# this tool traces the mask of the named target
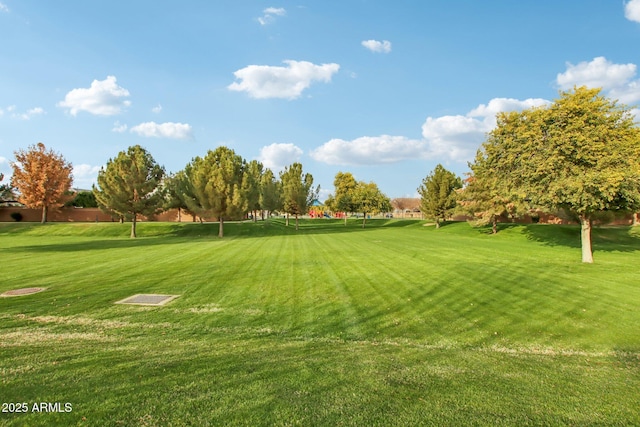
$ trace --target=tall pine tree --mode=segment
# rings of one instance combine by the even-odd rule
[[[267,168],[261,177],[260,188],[260,205],[262,210],[267,212],[267,218],[269,218],[270,213],[282,207],[281,196],[281,185],[276,179],[273,172]]]
[[[201,216],[213,216],[219,220],[219,230],[218,235],[221,239],[224,235],[224,223],[225,219],[241,217],[247,212],[248,204],[245,192],[243,188],[243,177],[247,163],[231,149],[222,146],[213,151],[210,150],[204,158],[196,157],[185,170],[194,196],[186,202],[189,208]]]
[[[288,214],[295,216],[295,227],[297,231],[299,227],[298,217],[307,213],[310,206],[314,199],[318,197],[319,185],[314,192],[313,185],[313,177],[310,173],[303,174],[302,165],[297,162],[284,169],[280,174],[282,186],[282,198],[284,211]]]
[[[116,214],[124,219],[132,221],[130,237],[134,239],[137,235],[136,228],[138,215],[147,216],[153,215],[161,211],[164,201],[164,195],[160,185],[165,174],[164,169],[156,163],[151,154],[139,145],[135,145],[119,153],[117,157],[108,161],[106,167],[101,169],[97,178],[97,186],[93,186],[93,192],[100,207],[107,212]]]

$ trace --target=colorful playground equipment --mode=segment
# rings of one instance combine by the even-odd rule
[[[324,211],[315,207],[314,207],[309,210],[309,217],[312,218],[344,218],[346,214],[343,212],[337,212],[333,213],[326,211]]]

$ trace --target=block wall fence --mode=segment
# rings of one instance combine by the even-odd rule
[[[104,213],[98,208],[84,208],[62,207],[63,208],[50,209],[47,216],[49,222],[117,222],[117,219],[113,219],[110,215]],[[14,212],[19,212],[22,216],[22,222],[41,222],[42,210],[20,207],[4,206],[0,208],[0,222],[14,222],[10,215]],[[138,221],[185,222],[194,222],[196,219],[182,211],[180,212],[176,209],[171,209],[152,218],[147,218],[141,217]],[[576,224],[574,222],[548,214],[540,213],[538,223],[557,224]],[[630,225],[634,224],[634,215],[630,215],[616,220],[611,225]],[[529,216],[513,221],[517,223],[533,223],[532,219]],[[450,220],[459,221],[464,221],[470,218],[463,216],[455,216]],[[504,223],[513,222],[508,219],[502,218],[499,223]],[[209,218],[204,218],[204,221],[215,221],[215,219]]]

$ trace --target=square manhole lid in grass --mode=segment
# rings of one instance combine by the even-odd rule
[[[181,295],[171,295],[149,294],[137,294],[122,300],[116,302],[116,304],[127,304],[140,305],[157,306],[161,306],[166,304],[174,299],[179,297]]]

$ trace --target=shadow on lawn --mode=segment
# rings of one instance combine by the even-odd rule
[[[272,219],[268,221],[248,222],[224,222],[225,237],[221,239],[217,238],[219,227],[219,223],[186,223],[164,224],[158,228],[156,223],[138,223],[138,238],[132,239],[128,237],[129,225],[113,225],[120,230],[97,228],[85,234],[66,234],[63,229],[60,233],[44,234],[46,238],[66,237],[78,237],[80,241],[47,244],[18,246],[2,249],[0,251],[41,252],[72,252],[157,246],[172,244],[182,244],[192,241],[222,242],[237,239],[262,238],[272,236],[300,236],[316,234],[336,234],[358,232],[368,232],[391,227],[395,228],[415,226],[420,221],[375,219],[368,221],[364,230],[359,221],[350,220],[345,227],[343,220],[314,220],[302,219],[299,223],[299,230],[295,230],[295,223],[292,218],[288,227],[283,219]],[[4,233],[6,236],[18,234],[27,236],[29,232],[46,226],[38,224],[13,229]]]
[[[604,227],[592,227],[592,243],[593,251],[629,252],[640,251],[640,235],[633,232],[633,228],[628,226],[604,226]],[[574,248],[581,248],[580,226],[576,225],[560,225],[530,224],[523,227],[523,234],[530,240],[553,246],[562,246]]]
[[[300,236],[315,234],[337,234],[361,232],[366,232],[389,228],[402,228],[419,226],[424,222],[416,220],[368,219],[363,229],[361,219],[358,220],[350,219],[345,226],[344,220],[326,219],[315,220],[301,219],[299,222],[299,229],[295,230],[295,219],[290,219],[290,225],[286,227],[284,219],[278,218],[257,225],[263,230],[259,235],[255,233],[251,236],[251,232],[243,232],[241,228],[246,225],[240,225],[233,231],[234,235],[252,237],[260,237],[264,235],[302,235]]]
[[[140,238],[136,239],[103,239],[87,240],[80,242],[62,243],[54,244],[32,245],[18,246],[5,249],[0,249],[0,252],[6,251],[17,252],[77,252],[98,250],[121,249],[164,245],[184,242],[184,239],[175,240],[171,239],[147,238]]]

